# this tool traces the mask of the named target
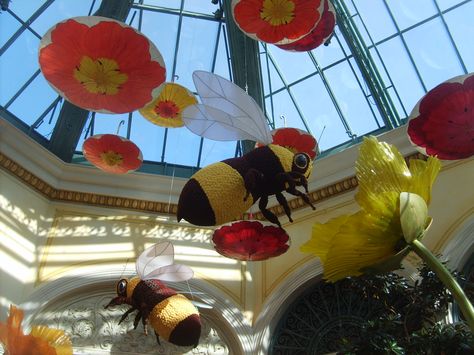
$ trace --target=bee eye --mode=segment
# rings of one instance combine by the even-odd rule
[[[126,296],[127,282],[127,280],[125,279],[121,279],[117,284],[117,294],[120,296]]]
[[[297,168],[301,169],[305,169],[307,168],[309,163],[309,159],[307,155],[303,153],[299,153],[295,155],[294,160],[294,164]]]

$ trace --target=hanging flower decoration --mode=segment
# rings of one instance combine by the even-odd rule
[[[299,129],[295,128],[286,128],[279,128],[271,131],[272,137],[272,144],[280,145],[288,149],[294,153],[302,152],[308,154],[313,161],[316,158],[318,150],[318,146],[315,138],[309,133]],[[263,145],[259,143],[256,143],[256,148]]]
[[[172,83],[163,83],[159,96],[152,103],[141,109],[139,111],[146,119],[157,125],[165,127],[180,127],[184,125],[182,118],[182,113],[184,109],[191,105],[197,104],[197,100],[193,93],[186,88],[178,84]]]
[[[11,304],[9,316],[6,323],[0,322],[0,342],[4,346],[5,354],[18,355],[28,355],[32,354],[43,355],[72,355],[72,344],[70,339],[63,330],[51,328],[44,326],[33,326],[30,334],[24,334],[22,328],[22,323],[24,315],[23,311],[12,305]]]
[[[289,43],[297,40],[308,34],[320,21],[323,8],[323,0],[232,0],[232,11],[235,22],[246,35],[254,39],[273,44],[280,44]]]
[[[143,160],[141,151],[133,142],[123,137],[111,134],[104,134],[102,135],[94,135],[85,140],[83,144],[83,153],[86,159],[95,166],[106,172],[117,174],[124,174],[138,169],[141,165]]]
[[[324,9],[322,14],[321,19],[316,26],[311,32],[300,39],[296,41],[287,44],[277,45],[280,48],[285,50],[302,52],[303,51],[309,51],[314,49],[324,43],[330,38],[333,33],[335,27],[336,21],[336,17],[335,10],[333,6],[329,0],[324,0]]]
[[[247,261],[260,261],[283,254],[289,249],[289,236],[283,229],[272,225],[265,225],[258,221],[237,221],[229,225],[225,225],[215,230],[212,239],[217,252],[226,257],[238,260]]]
[[[313,226],[312,238],[301,246],[301,251],[311,253],[320,258],[324,268],[324,278],[333,282],[348,276],[356,276],[360,275],[371,266],[383,263],[391,264],[394,270],[399,267],[400,257],[394,264],[393,259],[398,257],[397,253],[403,250],[406,243],[400,219],[400,197],[402,193],[408,193],[417,194],[428,205],[432,186],[441,166],[440,161],[433,157],[429,157],[427,161],[412,159],[408,168],[403,157],[394,146],[378,141],[375,137],[365,138],[360,148],[360,154],[356,164],[356,174],[359,184],[359,189],[355,198],[361,208],[359,212],[352,215],[346,215],[335,218],[323,224],[317,223]],[[423,228],[427,227],[428,220],[424,219]]]
[[[59,94],[72,103],[86,110],[107,113],[123,113],[130,112],[143,107],[157,97],[159,87],[165,80],[165,67],[163,59],[156,47],[143,35],[131,27],[109,18],[94,16],[71,18],[57,24],[46,33],[40,42],[39,59],[40,68],[46,79]]]
[[[422,154],[436,156],[441,159],[452,160],[467,158],[474,155],[474,72],[466,75],[455,77],[439,85],[427,93],[417,104],[410,115],[408,127],[408,135],[410,140]]]

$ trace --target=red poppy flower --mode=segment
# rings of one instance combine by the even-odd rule
[[[408,126],[408,136],[412,143],[423,153],[427,155],[436,156],[440,159],[451,160],[463,159],[474,155],[474,73],[453,78],[439,85],[427,93],[417,104],[410,115],[410,120]]]
[[[288,149],[294,153],[303,152],[309,155],[311,159],[315,160],[318,150],[318,146],[315,138],[310,134],[306,132],[296,128],[286,128],[279,128],[272,131],[271,132],[273,140],[272,139],[272,144],[280,145]],[[260,143],[256,143],[256,147],[262,146]]]
[[[153,44],[144,36],[131,27],[117,21],[107,18],[95,16],[73,18],[60,23],[51,28],[42,39],[40,45],[39,59],[40,67],[46,79],[59,94],[77,106],[92,111],[108,113],[123,113],[130,112],[143,107],[152,101],[158,94],[158,88],[165,80],[165,68],[162,56]]]
[[[322,0],[232,0],[232,10],[235,21],[242,31],[250,37],[268,43],[277,44],[289,43],[297,40],[308,34],[317,24],[321,17],[321,13],[323,9]]]
[[[157,125],[165,127],[180,127],[184,125],[184,121],[182,119],[182,112],[189,106],[197,103],[196,97],[189,90],[182,86],[174,83],[163,83],[159,96],[152,103],[141,109],[139,111],[146,119]]]
[[[260,261],[283,254],[289,249],[289,236],[283,229],[272,225],[264,225],[258,221],[238,221],[229,225],[225,225],[214,231],[213,240],[216,251],[222,255],[229,258],[245,261]]]
[[[317,25],[310,33],[306,35],[302,38],[294,42],[286,44],[280,45],[276,45],[281,49],[293,51],[308,51],[312,50],[316,48],[325,42],[332,34],[336,23],[336,19],[335,10],[333,6],[329,0],[325,0],[324,9],[320,20]]]
[[[139,148],[134,143],[127,139],[114,134],[106,134],[102,135],[94,135],[85,140],[83,147],[83,154],[88,161],[100,169],[107,172],[117,174],[124,174],[138,169],[141,165],[143,160],[141,152]]]

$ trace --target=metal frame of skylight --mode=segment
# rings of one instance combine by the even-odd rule
[[[367,52],[374,49],[390,82],[383,90],[393,89],[397,99],[400,104],[405,115],[407,111],[402,101],[386,67],[378,51],[377,46],[396,37],[400,37],[406,50],[412,65],[416,72],[421,85],[426,93],[426,86],[423,81],[415,62],[412,57],[408,46],[404,40],[403,34],[410,30],[439,17],[442,23],[461,66],[464,72],[467,73],[467,69],[462,57],[445,20],[443,15],[451,11],[472,1],[473,0],[464,0],[444,10],[441,10],[437,1],[432,0],[436,7],[437,13],[417,23],[402,30],[399,27],[386,1],[387,0],[383,0],[389,14],[397,30],[395,34],[389,36],[375,43],[370,34],[366,29],[365,23],[358,13],[362,24],[368,35],[371,43],[364,48]],[[344,53],[345,57],[321,69],[315,61],[315,71],[305,77],[289,83],[284,81],[282,76],[283,87],[273,91],[270,83],[270,93],[265,96],[265,98],[270,97],[271,106],[274,94],[283,91],[288,91],[304,125],[307,127],[307,123],[301,111],[298,107],[297,100],[290,94],[292,86],[307,79],[312,76],[324,74],[324,71],[347,60],[360,88],[367,100],[371,96],[376,99],[371,90],[369,95],[367,95],[349,59],[353,58],[357,60],[357,55],[345,53],[344,47],[339,43],[341,49]],[[11,10],[6,11],[21,24],[20,28],[10,37],[0,49],[0,56],[5,52],[24,31],[30,31],[36,38],[41,38],[39,34],[30,26],[55,0],[46,0],[25,22]],[[182,21],[182,17],[189,17],[212,21],[224,22],[222,17],[207,15],[186,11],[182,9],[178,10],[162,7],[150,5],[144,5],[142,0],[137,3],[133,3],[131,7],[136,10],[140,10],[140,15],[144,11],[149,11],[165,13],[180,16],[180,21]],[[51,113],[49,121],[51,122],[61,100],[57,98],[49,105],[33,124],[29,125],[22,122],[17,124],[24,130],[44,145],[47,140],[34,130],[41,125],[47,115]],[[7,109],[24,91],[35,79],[39,74],[39,70],[32,75],[8,101],[4,106],[0,106],[0,114],[13,123],[19,119]],[[86,132],[93,132],[94,117],[88,116],[89,126],[85,130]],[[198,168],[201,160],[203,140],[201,139],[197,163]],[[220,36],[218,33],[213,59],[213,66],[214,68],[217,52],[217,48]],[[129,117],[127,131],[127,137],[129,137],[132,123],[132,113]],[[378,127],[381,127],[373,110],[372,105],[368,104],[377,123]],[[226,41],[226,51],[229,60],[229,52],[225,30],[223,34]],[[92,0],[89,12],[91,14],[97,0]],[[332,0],[337,4],[344,6],[343,0]],[[271,118],[274,124],[274,110],[272,105],[271,109]],[[166,140],[165,140],[163,150],[162,161],[164,164],[164,155]],[[351,132],[349,125],[347,131],[350,138]],[[350,0],[356,10],[357,8],[353,0]],[[310,52],[311,60],[315,59]],[[218,32],[220,32],[222,24],[220,24]],[[276,70],[279,63],[275,63]],[[396,122],[397,126],[401,122]],[[24,128],[28,126],[28,130]],[[335,37],[340,42],[339,38]]]

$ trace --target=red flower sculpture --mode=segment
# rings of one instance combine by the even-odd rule
[[[282,49],[292,51],[308,51],[312,50],[316,48],[325,42],[332,34],[334,30],[336,22],[336,18],[335,11],[333,6],[329,0],[325,0],[324,9],[320,20],[315,28],[308,34],[302,38],[294,42],[277,46]]]
[[[317,24],[320,21],[323,8],[322,4],[323,0],[232,0],[233,18],[242,31],[250,37],[268,43],[277,44],[289,43],[297,40],[308,34]]]
[[[272,143],[278,145],[282,146],[288,149],[294,153],[303,152],[309,155],[311,159],[315,160],[318,150],[318,146],[315,138],[310,134],[306,132],[296,128],[288,128],[279,128],[272,131],[271,132],[273,138]],[[256,147],[263,146],[259,143],[256,143]]]
[[[74,104],[87,110],[106,113],[123,113],[130,112],[143,107],[152,101],[158,94],[158,88],[165,80],[165,68],[162,56],[153,44],[144,36],[131,27],[109,18],[93,16],[73,18],[60,23],[51,28],[41,40],[39,56],[40,67],[46,79],[59,94]]]
[[[226,257],[244,261],[260,261],[283,254],[289,249],[289,237],[283,229],[272,225],[266,226],[258,221],[238,221],[229,225],[225,225],[215,230],[213,237],[213,241],[217,252]]]
[[[411,113],[408,128],[408,136],[412,143],[423,153],[427,155],[436,156],[440,159],[451,160],[463,159],[474,155],[474,73],[453,78],[439,85],[430,91],[420,100]]]
[[[127,139],[114,134],[106,134],[102,135],[94,135],[85,140],[83,147],[83,154],[88,161],[100,169],[107,172],[117,174],[124,174],[138,169],[141,165],[143,160],[141,152],[139,148],[134,143]]]

